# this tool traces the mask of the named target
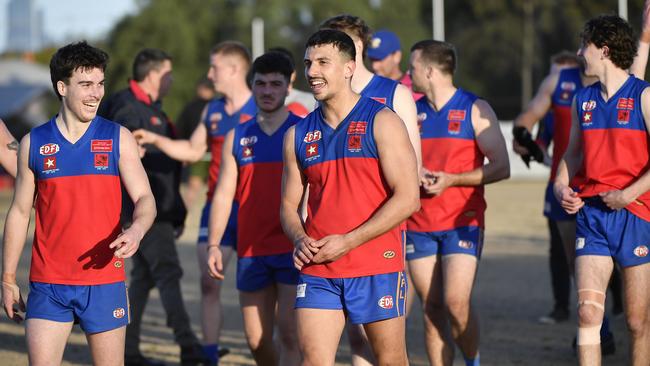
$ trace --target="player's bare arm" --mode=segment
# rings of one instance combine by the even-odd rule
[[[326,236],[313,244],[320,249],[313,259],[314,263],[322,263],[334,261],[355,248],[392,229],[418,209],[420,205],[419,194],[419,178],[417,172],[415,155],[404,124],[396,114],[388,109],[384,109],[376,114],[373,132],[378,152],[381,169],[387,184],[392,193],[389,199],[362,225],[348,233]]]
[[[396,89],[394,99],[394,108],[396,113],[403,121],[408,133],[409,139],[413,147],[416,157],[416,163],[419,170],[422,166],[422,160],[420,134],[417,119],[417,110],[411,93],[409,89],[403,85],[399,84]]]
[[[559,72],[555,72],[548,75],[543,81],[534,97],[529,103],[524,111],[516,117],[513,124],[516,127],[522,126],[531,131],[535,124],[542,119],[543,119],[550,108],[552,103],[552,95],[559,79]],[[513,140],[513,150],[520,155],[530,154],[528,150]]]
[[[16,281],[16,273],[19,261],[26,239],[30,216],[34,201],[35,187],[35,177],[28,164],[30,144],[30,134],[27,134],[21,141],[18,157],[18,172],[15,184],[14,196],[6,218],[3,242],[2,273],[2,303],[7,316],[17,322],[21,322],[23,318],[17,313],[26,311]]]
[[[227,225],[236,191],[238,176],[238,169],[236,160],[232,152],[233,148],[233,143],[235,130],[231,129],[226,136],[222,150],[221,165],[219,176],[212,202],[209,219],[208,252],[207,264],[210,276],[220,280],[224,278],[222,258],[220,243]]]
[[[570,180],[577,172],[583,161],[582,142],[582,137],[574,98],[571,109],[572,111],[572,119],[569,143],[562,159],[559,163],[557,170],[556,178],[554,184],[554,193],[557,199],[565,210],[571,214],[575,213],[585,204],[578,195],[569,185]]]
[[[283,165],[282,190],[280,216],[283,229],[288,238],[293,242],[295,247],[293,257],[295,267],[300,270],[306,264],[311,262],[314,255],[318,250],[311,245],[316,241],[307,235],[304,228],[301,213],[301,205],[307,186],[306,180],[301,171],[296,158],[294,143],[295,129],[293,126],[285,133],[283,145]]]
[[[11,134],[2,120],[0,118],[0,164],[11,176],[15,178],[17,173],[17,158],[19,147],[19,143]]]
[[[648,54],[650,51],[650,0],[646,0],[644,5],[642,31],[639,40],[637,54],[631,67],[630,68],[630,73],[640,79],[644,79],[648,58]]]
[[[636,200],[640,195],[650,190],[650,170],[648,170],[630,185],[621,190],[614,190],[606,192],[602,192],[600,195],[604,203],[610,208],[616,210],[620,210]],[[641,95],[641,104],[643,116],[647,131],[650,131],[650,88],[646,88]]]
[[[128,129],[120,127],[120,151],[119,170],[121,179],[124,186],[134,204],[134,208],[131,226],[120,234],[108,247],[115,249],[115,256],[119,258],[127,258],[132,256],[137,251],[140,242],[153,223],[156,215],[156,207],[147,176],[141,162],[138,150],[138,146],[133,136]]]
[[[475,186],[487,184],[506,179],[510,176],[509,160],[505,143],[496,115],[487,102],[478,99],[472,107],[472,122],[478,146],[484,156],[488,159],[488,163],[472,171],[455,174],[444,172],[431,172],[429,176],[432,178],[433,183],[422,186],[428,194],[440,195],[447,188],[453,186]]]
[[[133,134],[140,145],[150,144],[155,146],[171,158],[179,161],[191,163],[199,161],[204,155],[208,148],[208,132],[204,123],[199,123],[191,135],[189,140],[185,139],[173,139],[142,129],[134,131]],[[203,121],[207,112],[207,105],[202,112],[201,121]]]

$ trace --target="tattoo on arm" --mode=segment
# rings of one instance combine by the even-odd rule
[[[19,148],[19,144],[18,141],[14,140],[6,145],[9,150],[12,150],[17,152]]]

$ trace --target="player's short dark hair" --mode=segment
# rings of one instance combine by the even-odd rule
[[[244,63],[246,71],[250,69],[252,57],[247,47],[243,43],[236,41],[228,40],[230,41],[224,41],[219,43],[212,48],[210,55],[214,55],[219,54],[226,56],[234,56],[239,59]]]
[[[567,50],[563,50],[551,56],[550,61],[552,64],[561,65],[573,64],[578,65],[580,64],[580,60],[576,53]]]
[[[89,70],[98,68],[105,72],[109,57],[107,53],[100,49],[89,45],[84,41],[72,43],[58,49],[52,57],[50,61],[50,72],[53,89],[60,101],[62,98],[58,91],[57,86],[58,81],[62,81],[67,84],[74,71],[80,68],[84,70]]]
[[[306,48],[324,45],[331,45],[339,50],[339,52],[343,54],[351,60],[355,60],[356,56],[356,51],[354,43],[350,37],[342,31],[331,29],[321,29],[310,36],[305,46]]]
[[[255,59],[252,68],[253,77],[256,74],[260,74],[279,73],[283,75],[288,83],[290,82],[291,76],[294,70],[293,64],[285,54],[278,52],[272,51],[264,54]]]
[[[630,68],[637,53],[637,45],[633,30],[628,22],[616,15],[603,15],[590,19],[585,25],[580,35],[582,45],[593,44],[598,48],[608,47],[609,51],[608,58],[618,67],[625,70]]]
[[[132,68],[132,74],[133,80],[140,82],[144,80],[151,71],[159,69],[165,61],[172,61],[172,57],[164,51],[157,49],[146,48],[137,53]]]
[[[435,64],[444,74],[453,75],[456,69],[456,65],[457,59],[455,47],[450,43],[434,40],[424,40],[416,43],[411,47],[411,53],[417,50],[421,50],[421,59],[426,64]]]
[[[359,17],[348,14],[341,14],[330,18],[321,23],[319,29],[333,29],[353,34],[361,40],[363,44],[363,56],[365,59],[372,35],[372,31],[365,21]]]
[[[294,56],[292,52],[288,49],[284,47],[272,47],[266,52],[276,52],[282,54],[288,58],[291,63],[293,68],[295,69],[295,65]]]

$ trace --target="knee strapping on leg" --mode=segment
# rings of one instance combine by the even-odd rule
[[[585,306],[591,306],[605,313],[605,300],[606,294],[601,291],[593,289],[578,289],[578,309]],[[596,345],[600,344],[600,330],[602,323],[602,318],[600,323],[587,326],[578,326],[577,343],[578,346],[585,345]]]

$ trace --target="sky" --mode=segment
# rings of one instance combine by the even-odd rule
[[[35,0],[36,9],[41,9],[43,13],[44,31],[47,38],[55,42],[62,42],[68,40],[70,35],[80,39],[92,40],[101,38],[107,34],[115,23],[125,15],[135,13],[137,9],[136,0]],[[0,52],[4,51],[7,41],[7,7],[10,0],[0,0]]]

